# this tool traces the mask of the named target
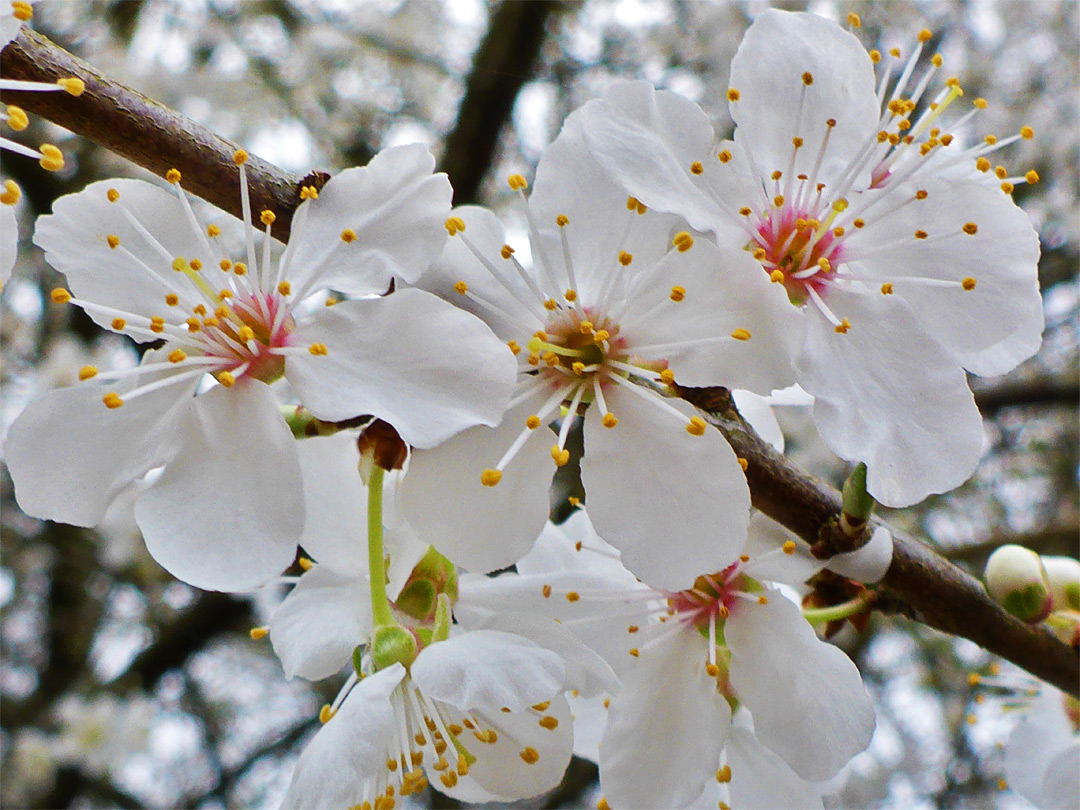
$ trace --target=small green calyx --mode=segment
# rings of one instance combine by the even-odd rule
[[[846,480],[842,489],[842,512],[845,528],[850,529],[852,534],[860,530],[869,519],[873,511],[875,504],[874,498],[868,494],[866,487],[867,469],[866,464],[860,462]]]
[[[400,612],[422,621],[428,619],[434,610],[438,594],[435,583],[428,579],[416,579],[405,586],[393,604]]]
[[[1032,623],[1042,621],[1050,612],[1052,605],[1049,588],[1043,582],[1034,582],[1023,588],[1009,593],[1002,601],[1002,605],[1009,613],[1026,622]]]
[[[416,658],[419,651],[416,638],[410,630],[398,625],[389,625],[376,628],[370,647],[375,671],[381,670],[395,663],[399,663],[408,668]]]
[[[447,595],[451,606],[458,599],[458,576],[456,567],[433,547],[429,547],[427,552],[414,568],[410,576],[395,602],[395,607],[400,611],[418,620],[428,622],[435,618],[438,596]]]

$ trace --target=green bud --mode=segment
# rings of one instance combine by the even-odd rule
[[[418,647],[416,639],[411,631],[398,625],[388,625],[376,628],[371,644],[372,658],[375,670],[381,670],[397,662],[408,668],[418,655]]]
[[[423,621],[430,620],[436,605],[436,597],[441,594],[447,595],[452,605],[458,599],[458,576],[456,566],[433,547],[429,547],[427,552],[416,565],[395,603],[397,609],[415,618]]]
[[[433,641],[441,641],[447,639],[452,621],[451,601],[448,595],[444,593],[438,595],[437,602],[437,606],[433,630]]]
[[[1070,557],[1062,556],[1042,556],[1042,560],[1053,599],[1053,610],[1065,610],[1080,611],[1080,561]]]
[[[997,549],[988,560],[985,572],[987,589],[991,596],[1010,613],[1025,622],[1036,623],[1046,618],[1054,607],[1045,569],[1039,555],[1029,549],[1016,545],[1006,545]]]
[[[398,596],[394,603],[398,610],[418,620],[425,620],[430,617],[436,606],[437,591],[435,583],[429,579],[411,579]]]
[[[844,483],[842,490],[842,511],[848,523],[860,526],[870,518],[875,504],[873,497],[869,495],[866,489],[867,466],[860,462]]]

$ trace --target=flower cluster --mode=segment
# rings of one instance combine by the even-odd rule
[[[479,206],[451,207],[451,186],[423,145],[387,148],[366,165],[299,188],[286,243],[278,240],[289,212],[251,209],[248,153],[234,152],[242,218],[203,210],[173,168],[162,185],[134,179],[99,182],[58,201],[33,238],[67,282],[51,295],[142,347],[142,362],[124,370],[83,366],[77,383],[33,401],[11,426],[4,451],[21,508],[31,516],[93,527],[119,498],[135,497],[135,517],[151,555],[176,577],[202,588],[239,592],[282,582],[292,588],[254,638],[268,637],[287,675],[316,680],[348,674],[296,766],[284,806],[386,808],[431,785],[464,802],[512,802],[556,787],[574,751],[598,761],[605,806],[821,807],[824,784],[870,743],[875,715],[855,664],[814,630],[864,620],[893,555],[889,531],[866,525],[874,500],[900,507],[963,483],[982,454],[981,420],[964,375],[1004,373],[1037,350],[1042,332],[1035,231],[1008,194],[1038,175],[990,171],[989,155],[1020,137],[963,141],[983,100],[956,116],[964,92],[954,78],[936,83],[939,55],[916,77],[928,31],[907,58],[866,50],[854,34],[814,15],[767,10],[756,17],[733,60],[728,98],[736,127],[733,141],[717,142],[705,111],[644,82],[621,82],[570,116],[529,182],[519,174],[508,179],[529,238],[516,246],[496,214]],[[685,396],[690,389],[727,388],[754,427],[784,449],[766,397],[797,384],[810,395],[822,439],[854,464],[838,529],[859,549],[824,560],[751,509],[747,461]],[[1075,621],[1078,601],[1071,567],[1060,584],[1028,559],[991,582],[1027,621]],[[578,466],[585,495],[562,526],[549,523],[553,474]]]

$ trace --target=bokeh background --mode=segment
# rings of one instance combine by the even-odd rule
[[[337,170],[364,163],[382,147],[413,141],[428,143],[455,184],[457,202],[479,202],[519,219],[505,176],[531,172],[568,113],[619,78],[644,78],[701,103],[722,133],[732,128],[724,100],[729,62],[750,19],[769,3],[636,0],[489,3],[482,0],[46,0],[36,7],[34,27],[103,72],[177,109],[288,171]],[[299,752],[317,726],[317,711],[341,683],[286,681],[267,641],[249,639],[282,595],[280,587],[246,597],[200,592],[172,579],[146,554],[127,503],[119,503],[94,532],[32,520],[15,507],[4,471],[0,553],[0,803],[5,807],[277,807]],[[886,516],[977,573],[995,546],[1014,541],[1050,554],[1077,554],[1078,246],[1078,8],[1072,0],[778,3],[842,20],[850,10],[861,14],[866,46],[909,48],[922,27],[968,93],[991,101],[969,137],[1034,127],[1038,136],[1003,153],[1013,175],[1034,167],[1043,181],[1015,192],[1042,237],[1041,280],[1048,326],[1041,353],[1005,378],[971,381],[986,420],[986,455],[972,480],[954,492]],[[970,688],[967,675],[993,663],[981,649],[895,617],[877,617],[861,635],[847,629],[835,639],[858,663],[877,707],[878,727],[873,744],[836,779],[831,805],[841,807],[1028,807],[1026,801],[1000,785],[1002,745],[1016,717],[999,696]],[[68,158],[64,172],[47,176],[33,161],[5,154],[3,172],[22,186],[20,264],[0,299],[0,431],[4,431],[27,401],[47,389],[72,383],[82,364],[137,363],[133,345],[99,330],[75,308],[54,306],[46,294],[59,280],[29,241],[35,215],[48,212],[55,198],[108,176],[147,176],[138,167],[39,119],[19,140],[57,143]],[[782,408],[790,452],[805,469],[839,484],[847,470],[820,445],[804,412]],[[593,806],[597,798],[594,765],[575,760],[561,789],[521,806]],[[458,807],[446,797],[430,792],[409,799],[410,806]],[[1005,675],[1023,687],[1023,676],[1005,667]]]

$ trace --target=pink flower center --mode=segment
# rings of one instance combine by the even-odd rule
[[[810,289],[822,296],[827,288],[829,275],[843,260],[842,241],[843,229],[830,229],[828,221],[822,222],[805,209],[788,204],[779,199],[781,206],[771,208],[756,223],[753,241],[747,246],[776,282],[783,283],[793,304],[800,305],[806,301]]]

